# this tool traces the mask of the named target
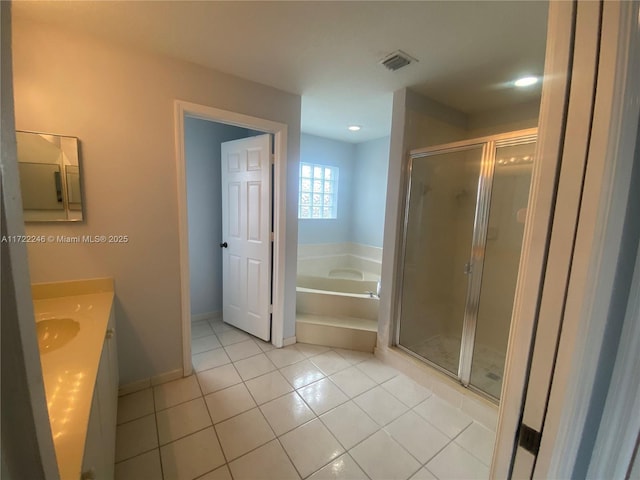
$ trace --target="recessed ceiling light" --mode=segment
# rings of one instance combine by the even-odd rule
[[[355,125],[350,125],[349,127],[348,125],[348,130],[353,131],[353,132],[361,130],[361,126]]]
[[[523,77],[515,81],[514,84],[517,87],[525,87],[533,85],[537,83],[538,81],[538,77],[532,76],[526,76],[528,77]]]

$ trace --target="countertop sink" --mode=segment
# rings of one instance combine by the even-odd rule
[[[72,340],[78,333],[80,329],[79,322],[71,318],[52,318],[39,321],[36,323],[36,327],[39,349],[42,354],[53,351],[62,347]]]

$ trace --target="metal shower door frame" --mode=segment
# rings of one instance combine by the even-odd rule
[[[406,182],[406,194],[404,200],[404,217],[398,278],[399,285],[396,296],[395,345],[399,348],[449,376],[457,379],[463,385],[497,402],[497,399],[470,384],[477,320],[480,302],[481,287],[493,182],[497,148],[512,146],[536,142],[538,129],[534,128],[472,139],[413,150],[409,153]],[[405,267],[407,235],[413,164],[414,160],[448,153],[453,153],[472,149],[482,146],[482,157],[477,189],[472,240],[468,262],[464,267],[468,278],[458,370],[456,375],[430,360],[400,345],[400,332],[402,317],[402,298]]]

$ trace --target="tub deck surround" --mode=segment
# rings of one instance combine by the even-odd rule
[[[377,340],[377,321],[373,319],[358,318],[354,317],[305,314],[298,313],[296,317],[296,339],[302,343],[311,343],[336,348],[342,348],[372,353]]]
[[[32,285],[32,290],[35,318],[36,322],[54,318],[69,318],[79,323],[79,329],[75,337],[60,347],[41,354],[41,362],[49,416],[60,476],[62,480],[80,478],[86,437],[99,362],[114,298],[113,279],[96,279],[83,281],[65,282]]]
[[[376,294],[380,277],[382,248],[350,243],[337,244],[299,245],[296,302],[296,336],[299,341],[334,347],[352,349],[371,352],[376,343],[379,300]]]
[[[338,243],[334,244],[298,245],[298,275],[306,275],[320,277],[355,278],[350,275],[341,277],[341,273],[359,272],[363,276],[355,279],[371,280],[375,281],[379,280],[381,271],[382,252],[381,248],[352,243]]]

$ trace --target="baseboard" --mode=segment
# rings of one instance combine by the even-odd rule
[[[118,395],[121,396],[137,392],[149,387],[158,385],[184,377],[182,368],[180,368],[151,377],[119,386]]]
[[[213,319],[222,318],[222,311],[217,311],[213,312],[208,312],[196,314],[192,314],[191,317],[191,321],[192,323],[204,320],[208,320]]]
[[[145,379],[129,383],[124,385],[120,385],[118,389],[118,395],[121,396],[133,393],[142,390],[151,386],[150,378]]]
[[[183,377],[183,369],[179,368],[156,376],[151,377],[150,381],[152,386],[154,386],[169,382]]]
[[[287,346],[295,344],[297,341],[296,336],[291,336],[293,337],[290,337],[283,339],[283,346]]]

